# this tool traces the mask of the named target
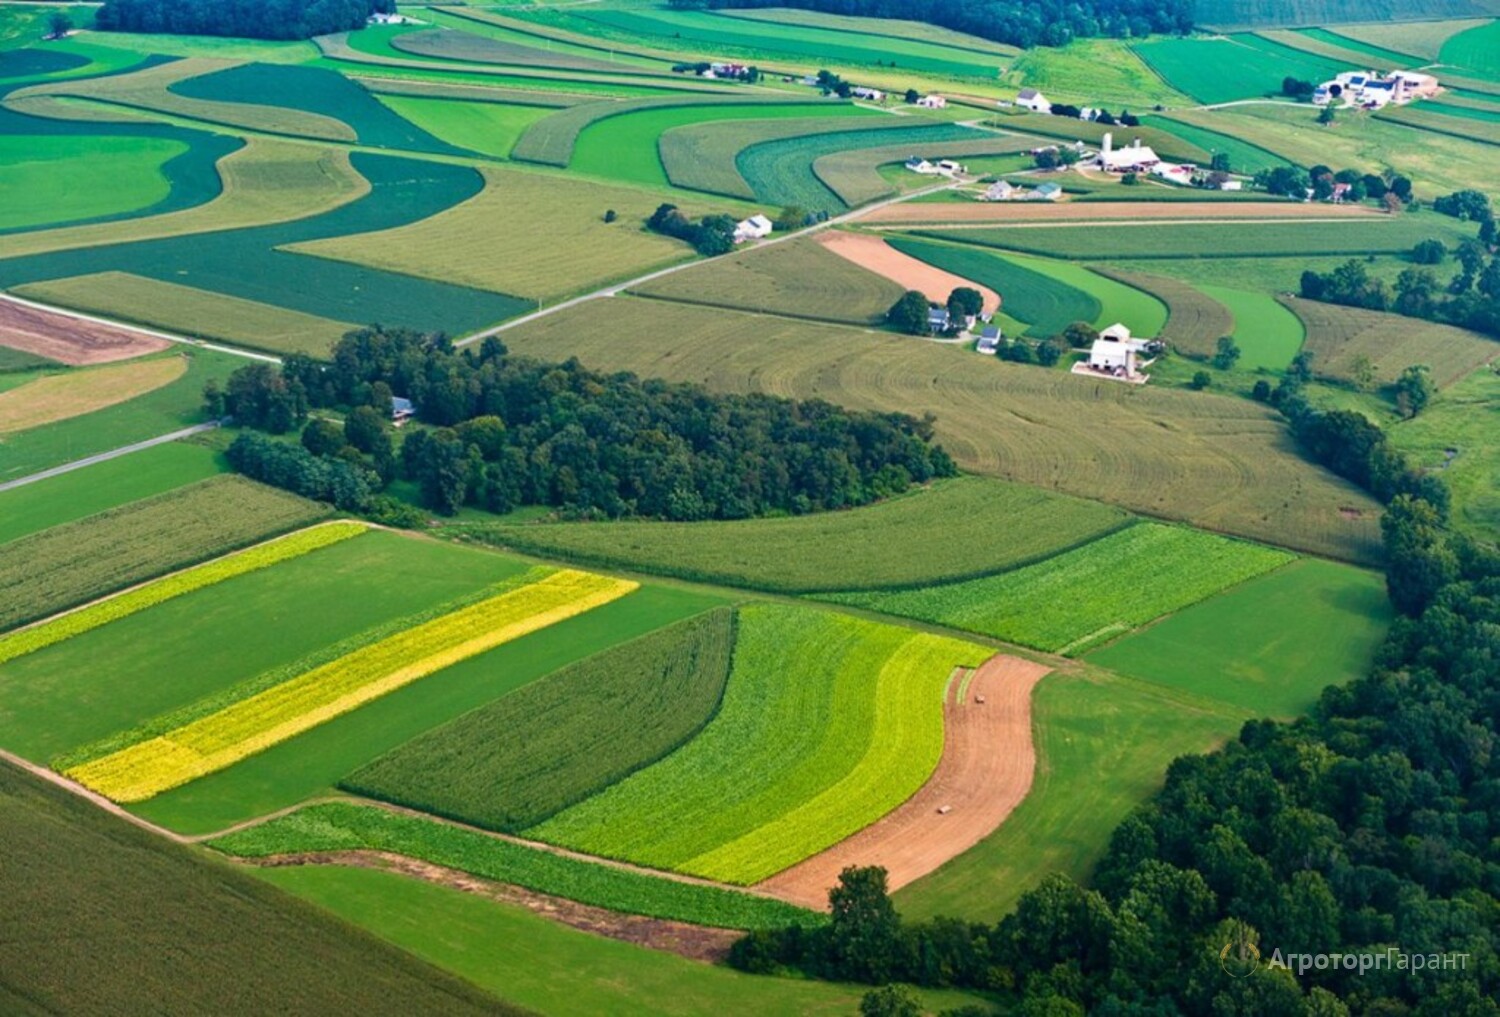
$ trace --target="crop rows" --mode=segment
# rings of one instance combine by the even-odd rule
[[[86,602],[111,591],[214,556],[271,534],[313,521],[326,512],[324,506],[236,477],[215,477],[187,487],[36,533],[6,544],[0,559],[0,626],[9,627]],[[363,532],[358,524],[337,524],[305,531],[191,570],[0,639],[0,664],[178,595]]]
[[[1012,572],[967,582],[888,593],[831,594],[823,599],[970,630],[1049,651],[1078,653],[1102,639],[1117,635],[1292,560],[1288,553],[1198,531],[1155,524],[1139,524],[1046,561]]]
[[[1237,322],[1227,307],[1185,282],[1166,276],[1123,271],[1106,266],[1094,266],[1095,272],[1153,295],[1168,308],[1168,320],[1162,335],[1176,351],[1192,357],[1205,358],[1214,355],[1217,338],[1233,334]]]
[[[526,587],[497,596],[370,645],[174,731],[69,770],[69,776],[118,801],[139,801],[226,767],[446,667],[616,599],[638,588],[636,583],[564,569]]]
[[[396,853],[496,881],[616,911],[722,928],[743,929],[774,928],[797,922],[807,926],[819,922],[819,916],[784,902],[731,890],[655,877],[621,868],[588,862],[442,823],[354,804],[327,802],[212,841],[210,846],[232,856],[257,858],[290,853],[350,850],[372,850]]]
[[[406,743],[352,774],[341,785],[352,791],[502,831],[512,831],[531,826],[667,755],[702,729],[718,707],[728,676],[734,636],[734,612],[725,608],[656,631],[590,657]]]
[[[840,197],[847,206],[854,207],[891,194],[894,188],[879,172],[880,166],[902,162],[913,154],[907,145],[855,149],[827,154],[813,162],[814,174]],[[1004,155],[1027,151],[1037,144],[1036,139],[1017,136],[1003,137],[989,136],[971,141],[939,142],[923,147],[918,155],[932,160],[950,158],[959,160]]]
[[[1282,301],[1301,320],[1307,331],[1306,346],[1314,355],[1313,368],[1318,374],[1341,381],[1354,381],[1366,364],[1373,384],[1391,384],[1409,365],[1428,365],[1435,383],[1445,387],[1496,356],[1496,341],[1466,329],[1414,318],[1290,297]]]
[[[861,107],[839,105],[821,109],[808,109],[803,117],[732,122],[717,120],[674,127],[661,133],[657,146],[662,167],[669,181],[675,186],[754,201],[756,192],[737,167],[737,155],[751,146],[772,141],[852,130],[850,119],[858,118],[862,129],[876,130],[908,126],[899,121],[880,117]]]

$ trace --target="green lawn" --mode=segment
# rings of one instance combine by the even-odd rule
[[[1426,468],[1438,470],[1453,492],[1453,519],[1456,527],[1478,538],[1489,541],[1500,539],[1500,444],[1494,437],[1500,430],[1500,372],[1490,368],[1477,370],[1443,391],[1440,398],[1414,418],[1387,429],[1391,442]]]
[[[260,878],[323,908],[413,954],[532,1011],[560,1016],[582,1014],[633,1016],[646,1012],[676,1017],[749,1012],[768,1015],[845,1017],[854,1012],[867,988],[814,981],[751,976],[569,928],[517,906],[383,872],[360,869],[299,867],[255,870]],[[961,993],[928,991],[922,997],[933,1010],[953,1008],[978,1001]]]
[[[1123,674],[1218,700],[1265,716],[1292,717],[1309,708],[1325,686],[1345,682],[1365,673],[1393,615],[1379,574],[1316,559],[1304,559],[1210,598],[1089,655],[1089,661]]]
[[[587,564],[636,569],[694,580],[789,593],[903,587],[990,574],[1038,560],[1124,525],[1129,518],[1119,509],[1022,485],[976,476],[962,476],[860,509],[775,519],[682,523],[653,522],[555,523],[461,527],[455,531],[503,547]]]
[[[188,832],[208,832],[295,803],[330,788],[354,769],[433,727],[446,722],[576,660],[718,604],[714,598],[671,588],[647,587],[625,597],[445,669],[439,675],[406,686],[232,766],[139,804],[133,811],[161,824]],[[399,570],[386,570],[373,577],[385,583],[400,575]],[[281,590],[299,588],[290,583]]]
[[[225,464],[219,455],[203,445],[173,442],[0,493],[0,543],[130,502],[169,491],[225,471]]]
[[[1264,370],[1279,372],[1285,369],[1300,350],[1305,338],[1305,328],[1298,317],[1268,294],[1212,285],[1200,285],[1200,289],[1208,296],[1228,308],[1234,318],[1233,336],[1242,352],[1236,367],[1242,370]]]
[[[0,208],[0,231],[69,222],[139,211],[162,201],[170,193],[170,185],[161,168],[167,161],[190,151],[185,143],[164,138],[92,136],[0,135],[0,189],[8,198]],[[108,180],[108,187],[97,186],[101,180]]]
[[[472,102],[447,99],[385,95],[379,100],[396,113],[448,144],[498,158],[507,158],[514,143],[527,126],[551,112],[549,108],[526,105],[509,105],[497,102]]]

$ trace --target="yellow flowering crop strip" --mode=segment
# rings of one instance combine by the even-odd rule
[[[0,664],[118,620],[166,601],[237,576],[262,569],[367,532],[368,526],[354,522],[333,522],[298,531],[239,552],[227,555],[75,610],[0,638]]]
[[[369,645],[170,732],[68,770],[66,775],[118,802],[137,802],[224,768],[437,671],[491,649],[620,598],[638,588],[637,583],[574,570],[560,570],[535,583],[490,598]]]

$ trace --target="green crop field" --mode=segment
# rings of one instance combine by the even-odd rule
[[[0,765],[0,836],[10,860],[0,873],[0,895],[28,919],[12,924],[0,944],[0,969],[6,973],[0,996],[8,1013],[212,1013],[247,1017],[274,1012],[332,1012],[348,1006],[370,1015],[514,1013],[466,982],[360,932],[344,922],[191,850],[133,827],[85,801],[7,765]]]
[[[660,196],[649,192],[521,171],[486,167],[483,171],[485,189],[473,199],[440,214],[383,232],[352,234],[291,246],[296,252],[376,267],[385,271],[445,281],[534,300],[549,300],[692,257],[691,249],[679,241],[644,230],[644,222],[660,202]],[[613,208],[619,220],[606,224],[605,213]]]
[[[908,145],[855,149],[821,156],[813,162],[814,174],[840,197],[845,204],[853,207],[892,194],[895,189],[883,170],[895,169],[906,172],[898,165],[913,154]],[[1013,154],[1026,152],[1036,144],[1036,139],[1017,136],[992,137],[970,141],[937,143],[923,146],[922,156],[931,160],[953,158],[964,162],[972,172],[985,172],[987,162]],[[919,177],[912,183],[924,186],[930,185],[930,178]]]
[[[1274,5],[1255,0],[1199,0],[1196,19],[1198,24],[1222,31],[1278,25],[1336,24],[1347,21],[1362,22],[1376,16],[1375,12],[1330,0],[1284,0]],[[1384,8],[1379,16],[1391,19],[1381,23],[1387,30],[1408,29],[1420,34],[1428,28],[1425,22],[1416,20],[1467,17],[1488,12],[1489,0],[1404,0],[1399,4]]]
[[[804,397],[816,396],[852,407],[934,414],[936,437],[964,468],[1223,531],[1350,560],[1371,561],[1376,552],[1378,508],[1367,495],[1294,456],[1283,426],[1267,408],[1239,398],[1152,387],[1123,386],[1029,366],[994,362],[959,349],[849,328],[654,300],[624,297],[574,308],[510,329],[505,342],[513,352],[550,359],[574,356],[600,370],[632,370],[644,376],[703,383],[716,390],[773,392]]]
[[[1500,107],[1477,108],[1439,103],[1431,103],[1418,106],[1408,106],[1381,112],[1380,118],[1429,132],[1448,135],[1483,144],[1500,145]]]
[[[1340,25],[1330,30],[1338,37],[1388,50],[1424,58],[1424,63],[1438,60],[1442,47],[1451,37],[1469,29],[1485,24],[1488,19],[1467,19],[1414,22]]]
[[[1500,20],[1493,20],[1485,24],[1473,27],[1452,36],[1443,43],[1439,56],[1441,63],[1459,68],[1476,76],[1493,81],[1500,81]]]
[[[1423,239],[1439,238],[1453,246],[1469,232],[1454,220],[1434,214],[1395,217],[1346,218],[1324,221],[1205,223],[1183,222],[1154,222],[1147,225],[1118,225],[1098,222],[1077,225],[1019,226],[955,230],[922,230],[922,236],[1068,259],[1149,259],[1351,255],[1404,252]]]
[[[1160,129],[1204,150],[1210,157],[1222,153],[1229,157],[1230,169],[1235,173],[1251,174],[1289,164],[1288,160],[1274,153],[1250,144],[1235,136],[1160,116],[1145,116],[1141,121],[1148,126]]]
[[[257,870],[258,877],[381,937],[397,947],[535,1012],[563,1017],[580,1012],[626,1015],[648,1011],[670,1017],[683,1017],[748,1010],[771,1017],[843,1017],[855,1011],[867,987],[802,979],[755,976],[569,928],[522,907],[381,871],[315,866]],[[918,996],[934,1012],[979,1003],[977,997],[929,989]]]
[[[580,860],[432,820],[352,803],[316,804],[267,823],[214,840],[211,846],[229,855],[255,858],[289,853],[366,850],[390,852],[492,880],[611,910],[722,928],[745,929],[778,927],[797,922],[812,926],[820,919],[811,912],[773,899],[710,886],[654,877],[629,870]]]
[[[1352,37],[1351,31],[1378,26],[1341,26],[1333,29],[1304,28],[1291,32],[1280,31],[1263,33],[1276,40],[1298,47],[1309,47],[1314,43],[1328,49],[1312,48],[1313,52],[1324,52],[1338,59],[1353,59],[1358,64],[1360,58],[1378,61],[1380,68],[1388,70],[1408,67],[1427,62],[1415,57],[1410,43],[1403,42],[1399,51]],[[1419,25],[1406,24],[1401,27],[1408,30],[1425,28],[1429,23]]]
[[[1233,334],[1237,320],[1227,306],[1207,294],[1205,290],[1171,277],[1123,270],[1107,265],[1092,266],[1095,272],[1151,294],[1167,307],[1168,318],[1160,334],[1180,353],[1199,358],[1213,356],[1218,337]]]
[[[1012,87],[1032,86],[1059,100],[1104,104],[1132,109],[1137,113],[1154,104],[1180,105],[1187,99],[1171,82],[1167,81],[1125,40],[1110,38],[1077,39],[1062,47],[1036,46],[1021,53],[1009,66],[1002,80]]]
[[[164,163],[189,151],[182,142],[164,138],[146,138],[25,135],[0,135],[0,187],[9,198],[0,212],[0,231],[79,221],[105,216],[140,212],[163,200],[170,192],[170,183],[162,171]],[[110,187],[91,186],[101,179],[109,179]]]
[[[822,599],[969,630],[1045,650],[1075,653],[1290,561],[1286,553],[1183,528],[1142,523],[1025,568],[991,577],[903,591],[829,594]]]
[[[1437,400],[1417,416],[1387,429],[1390,442],[1429,470],[1437,470],[1452,490],[1454,526],[1478,538],[1491,541],[1500,530],[1500,444],[1492,439],[1500,421],[1500,373],[1493,368],[1476,371],[1445,389]]]
[[[498,158],[507,158],[515,142],[526,128],[549,113],[547,108],[534,105],[509,105],[499,102],[475,102],[429,97],[385,95],[380,100],[392,111],[448,144]]]
[[[1089,661],[1123,674],[1214,699],[1266,716],[1293,717],[1309,709],[1325,686],[1348,681],[1367,672],[1392,615],[1381,575],[1316,559],[1299,561],[1200,602],[1089,655]]]
[[[9,387],[24,383],[25,379],[21,373],[61,367],[61,363],[35,354],[5,346],[0,346],[0,386]]]
[[[1449,384],[1500,355],[1500,346],[1493,339],[1468,330],[1414,318],[1290,297],[1283,299],[1307,329],[1307,348],[1314,353],[1313,369],[1317,374],[1343,381],[1352,381],[1357,367],[1367,360],[1376,384],[1393,383],[1405,368],[1419,363],[1431,367],[1433,380],[1440,386]]]
[[[1228,309],[1234,320],[1233,336],[1242,352],[1236,366],[1242,370],[1284,371],[1302,348],[1306,334],[1302,321],[1268,294],[1205,284],[1201,286],[1205,295]]]
[[[1208,165],[1212,153],[1185,139],[1162,128],[1145,125],[1129,128],[1057,117],[1046,114],[1012,112],[991,121],[1002,128],[1071,142],[1081,140],[1097,146],[1109,132],[1117,145],[1125,145],[1138,140],[1164,158]]]
[[[0,670],[0,743],[33,759],[48,760],[172,712],[364,632],[477,591],[524,570],[511,559],[375,531],[197,589],[8,662]],[[109,659],[108,681],[87,661]],[[302,609],[305,603],[319,603],[317,611]],[[387,577],[400,574],[404,581],[392,584]]]
[[[776,120],[722,122],[714,121],[685,125],[662,132],[658,142],[661,168],[674,186],[751,200],[757,196],[737,164],[738,155],[748,147],[764,142],[850,130],[849,117],[860,117],[859,127],[871,131],[908,127],[908,123],[879,115],[863,106],[831,106],[824,110],[809,108],[802,111],[806,115]]]
[[[195,484],[25,536],[6,544],[0,574],[0,629],[7,629],[70,608],[131,584],[186,566],[313,521],[327,512],[323,505],[237,477],[212,477]]]
[[[811,240],[801,240],[765,248],[735,252],[693,268],[651,281],[631,291],[646,296],[743,310],[865,325],[882,323],[887,311],[902,294],[900,286],[837,255]]]
[[[571,53],[554,52],[543,48],[475,34],[482,29],[477,24],[474,31],[440,28],[403,32],[390,36],[390,46],[403,53],[455,61],[542,67],[567,70],[617,72],[620,66],[603,60]]]
[[[755,9],[728,9],[719,12],[725,17],[760,22],[768,22],[780,26],[799,26],[906,41],[916,41],[996,57],[1015,57],[1021,52],[1014,47],[926,22],[882,17],[847,16],[792,8]]]
[[[728,675],[734,638],[734,612],[726,608],[654,632],[580,662],[407,743],[352,774],[341,783],[349,791],[510,833],[536,824],[663,757],[697,734],[718,709]]]
[[[1037,766],[1031,790],[1002,825],[973,848],[927,876],[899,890],[894,898],[901,913],[911,919],[951,916],[978,922],[995,922],[1012,910],[1018,898],[1051,873],[1062,872],[1084,881],[1107,847],[1115,827],[1161,786],[1165,769],[1177,756],[1205,752],[1235,734],[1248,715],[1213,701],[1183,697],[1167,689],[1090,669],[1082,673],[1053,673],[1039,684],[1033,694],[1033,726],[1037,743]]]
[[[1227,37],[1161,38],[1134,44],[1134,48],[1148,64],[1174,87],[1205,104],[1279,94],[1283,77],[1289,76],[1315,81],[1327,80],[1348,67],[1344,64],[1316,54],[1294,49],[1254,35],[1236,35]]]
[[[491,6],[463,8],[451,7],[440,11],[431,7],[424,13],[423,20],[519,48],[523,47],[555,59],[568,58],[604,61],[607,69],[619,73],[631,73],[633,69],[665,75],[676,60],[668,57],[638,56],[617,47],[604,47],[590,40],[571,41],[564,33],[508,17]],[[367,31],[359,33],[355,37],[374,34]]]
[[[526,552],[609,567],[638,569],[687,579],[789,593],[901,587],[994,573],[1043,558],[1125,525],[1129,517],[1115,508],[983,477],[963,476],[859,509],[776,519],[692,523],[636,522],[462,526],[465,536]]]
[[[738,883],[757,882],[868,825],[921,786],[936,764],[942,742],[942,686],[956,664],[978,664],[988,653],[983,648],[824,611],[778,604],[742,608],[729,683],[720,711],[699,736],[672,755],[527,831],[529,836],[598,854]],[[877,737],[896,702],[911,714],[905,738]],[[904,792],[889,800],[893,788]]]
[[[51,527],[172,490],[214,476],[225,469],[220,457],[205,446],[182,442],[173,442],[0,493],[0,544]]]
[[[302,353],[326,359],[337,340],[357,326],[262,303],[149,278],[112,271],[15,287],[16,294],[46,303],[98,313],[114,319],[158,327],[178,335],[221,341],[277,353]]]

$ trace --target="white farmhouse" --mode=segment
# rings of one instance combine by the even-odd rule
[[[931,109],[942,109],[947,107],[947,101],[945,97],[936,94],[924,96],[919,98],[916,104],[920,107]]]
[[[1004,180],[998,180],[988,186],[982,195],[981,200],[990,201],[1006,201],[1013,200],[1021,195],[1021,190]]]
[[[1035,112],[1048,113],[1051,108],[1051,102],[1037,90],[1032,88],[1024,88],[1017,94],[1016,105]]]
[[[851,88],[851,93],[854,97],[877,102],[881,101],[885,98],[885,93],[877,89],[865,86],[855,86]]]
[[[911,172],[926,175],[932,175],[940,172],[937,165],[924,158],[913,155],[904,164],[905,169]]]
[[[734,235],[736,244],[754,239],[761,239],[770,235],[773,229],[773,223],[765,215],[757,213],[746,219],[737,223]]]

